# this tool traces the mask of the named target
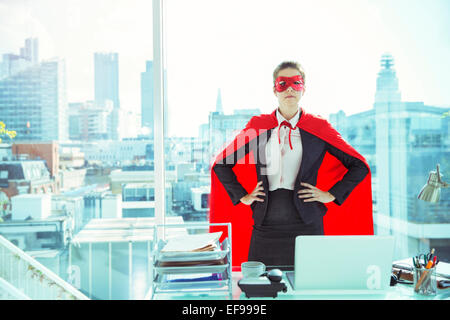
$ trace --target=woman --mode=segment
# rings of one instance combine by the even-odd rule
[[[353,212],[355,208],[364,212],[359,216],[342,215],[337,218],[342,220],[339,224],[346,225],[336,227],[341,230],[327,233],[342,234],[373,234],[370,180],[370,169],[365,159],[343,140],[325,119],[307,113],[299,106],[299,102],[305,91],[305,74],[300,64],[288,61],[280,64],[273,73],[274,84],[273,91],[278,100],[278,107],[272,114],[253,117],[229,147],[219,155],[212,167],[211,203],[210,222],[221,222],[232,221],[233,235],[233,251],[243,243],[236,244],[236,234],[240,239],[248,226],[243,228],[238,226],[246,218],[241,204],[252,209],[253,226],[248,253],[248,260],[260,261],[268,266],[289,267],[294,264],[295,237],[301,235],[324,235],[324,216],[333,203],[340,207],[358,185],[365,179],[363,187],[358,189],[358,198],[348,202]],[[240,174],[236,164],[240,155],[247,155],[251,153],[256,156],[251,170],[248,166]],[[257,185],[248,191],[252,179],[248,177],[253,169],[256,173]],[[234,207],[232,213],[223,211],[230,199]],[[230,198],[226,201],[220,194],[221,184]],[[349,224],[358,225],[354,230],[347,230]],[[236,210],[240,207],[241,212],[236,217]],[[241,139],[246,135],[248,139]]]

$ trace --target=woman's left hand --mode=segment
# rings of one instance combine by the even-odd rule
[[[308,189],[303,189],[298,191],[298,197],[301,198],[308,198],[302,201],[306,202],[319,201],[319,202],[326,203],[331,202],[335,200],[335,197],[328,192],[327,191],[323,191],[314,186],[307,183],[300,183]]]

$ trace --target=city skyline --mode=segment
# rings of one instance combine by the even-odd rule
[[[431,172],[439,163],[441,176],[446,183],[450,174],[450,117],[441,117],[450,107],[449,79],[450,75],[449,1],[379,0],[256,1],[168,0],[165,20],[167,62],[162,80],[168,89],[163,100],[169,102],[164,114],[163,146],[150,133],[153,127],[161,133],[153,118],[152,0],[0,0],[0,124],[4,121],[8,129],[17,130],[17,136],[0,144],[0,250],[6,263],[0,263],[0,279],[7,284],[6,297],[28,297],[34,299],[147,299],[151,288],[169,285],[168,278],[150,266],[155,258],[152,243],[159,243],[152,228],[157,224],[175,225],[173,236],[202,232],[191,229],[189,223],[213,223],[214,178],[212,166],[218,154],[254,115],[271,112],[278,103],[272,92],[272,71],[280,61],[292,59],[300,61],[306,69],[306,95],[299,103],[306,111],[324,116],[349,146],[363,157],[370,171],[370,198],[374,235],[395,237],[392,260],[396,263],[421,252],[435,250],[441,263],[450,262],[450,194],[443,187],[438,202],[426,202],[418,196],[430,182]],[[302,152],[297,182],[307,182],[336,195],[325,183],[340,180],[330,168],[321,165],[334,155],[346,167],[355,153],[346,147],[347,161],[333,151],[336,142],[321,134],[309,141],[310,132],[304,127],[299,129]],[[270,189],[266,158],[256,153],[250,140],[250,148],[240,148],[236,156],[243,157],[242,149],[249,152],[248,162],[255,163],[256,175],[244,177],[240,168],[235,168],[237,184],[251,191],[243,179],[265,180]],[[224,241],[228,263],[240,240],[233,235],[233,246]],[[231,279],[232,266],[240,264],[234,256],[221,280]],[[356,198],[362,211],[360,196],[349,189],[345,196]],[[323,153],[310,157],[318,145],[324,145]],[[314,176],[314,165],[322,167],[319,179]],[[231,215],[223,222],[232,222],[234,232],[239,231]],[[202,296],[206,291],[208,283],[201,281]],[[264,148],[261,134],[255,141]],[[0,299],[6,295],[0,282]],[[172,238],[171,231],[165,228],[166,237]],[[184,292],[176,285],[177,295]],[[325,219],[334,219],[330,211]],[[136,121],[142,112],[142,121]]]
[[[224,113],[231,114],[234,109],[259,109],[265,113],[274,110],[277,101],[272,92],[272,70],[282,59],[293,58],[300,61],[306,69],[306,94],[300,102],[308,111],[326,116],[339,110],[352,114],[371,109],[374,101],[376,75],[379,70],[379,59],[385,51],[393,55],[403,101],[422,101],[429,105],[448,106],[450,101],[448,87],[450,71],[447,11],[449,4],[444,1],[434,1],[425,5],[417,1],[376,2],[367,0],[358,2],[346,1],[335,4],[329,1],[321,1],[317,4],[302,2],[283,1],[275,7],[269,3],[258,4],[258,16],[250,15],[254,2],[248,1],[238,5],[232,1],[226,3],[195,1],[191,2],[169,1],[167,9],[167,60],[169,136],[197,136],[199,126],[207,121],[209,112],[214,111],[218,88],[221,89]],[[140,113],[140,74],[145,71],[145,62],[152,60],[152,39],[151,4],[137,1],[127,7],[120,7],[121,2],[99,1],[89,6],[83,1],[52,2],[53,12],[42,9],[49,7],[46,0],[38,5],[30,1],[0,1],[0,29],[2,36],[0,53],[17,52],[26,37],[39,37],[41,61],[56,56],[66,59],[68,84],[68,102],[80,102],[94,99],[94,75],[93,52],[119,52],[120,93],[121,104],[125,109]],[[278,32],[273,27],[283,21],[291,21],[299,13],[300,21],[282,27],[288,31]],[[304,30],[315,29],[297,37],[292,27],[298,25]],[[208,15],[193,17],[185,12],[195,12],[201,7]],[[237,80],[240,70],[245,70],[244,86]],[[225,22],[232,15],[234,23]],[[285,15],[283,20],[277,20],[281,13]],[[253,23],[242,26],[250,19]],[[256,52],[267,52],[256,56]],[[182,125],[183,131],[176,131]],[[293,10],[282,11],[287,7]]]

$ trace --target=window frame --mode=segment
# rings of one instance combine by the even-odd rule
[[[168,89],[164,87],[164,69],[166,57],[165,56],[164,28],[165,18],[165,6],[163,0],[153,0],[153,73],[154,93],[153,97],[154,113],[154,163],[155,185],[155,223],[158,225],[164,225],[166,216],[165,211],[165,160],[164,153],[165,147],[164,138],[164,107],[166,104],[164,92]]]

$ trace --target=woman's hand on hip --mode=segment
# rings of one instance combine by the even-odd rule
[[[335,197],[327,191],[323,191],[312,185],[307,183],[302,183],[300,184],[307,188],[305,189],[299,190],[298,193],[298,197],[301,198],[305,198],[304,202],[308,202],[317,201],[324,203],[326,203],[331,202],[335,200]]]
[[[255,189],[249,194],[248,194],[240,199],[241,202],[247,205],[251,205],[254,201],[264,202],[264,199],[263,199],[257,196],[260,196],[258,195],[265,196],[265,193],[261,191],[265,190],[264,189],[262,185],[262,181],[259,181],[257,184]]]

